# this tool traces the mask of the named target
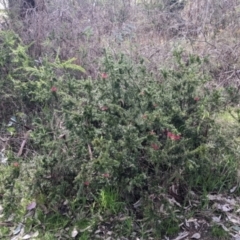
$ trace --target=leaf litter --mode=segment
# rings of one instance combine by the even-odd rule
[[[172,187],[174,195],[170,194],[160,194],[163,198],[167,200],[170,206],[177,207],[180,211],[175,211],[175,215],[179,214],[179,219],[183,219],[182,223],[179,226],[181,230],[173,239],[165,235],[165,239],[174,240],[200,239],[207,240],[214,239],[211,234],[211,227],[216,225],[222,228],[230,237],[226,239],[236,240],[240,240],[240,197],[228,196],[221,194],[208,194],[205,199],[209,201],[207,209],[198,211],[193,209],[199,209],[200,201],[197,195],[193,192],[191,192],[191,196],[195,196],[195,198],[191,198],[187,205],[183,206],[179,199],[181,198],[173,197],[177,195],[177,191]],[[94,232],[97,239],[117,239],[117,235],[115,235],[115,231],[111,228],[116,220],[120,223],[125,220],[125,216],[115,216],[108,224],[100,225],[98,229]],[[20,223],[12,229],[12,233],[11,240],[32,239],[37,238],[39,234],[38,232],[32,233],[24,233],[24,223]],[[34,217],[34,211],[37,206],[36,202],[32,200],[26,207],[27,212],[25,217]],[[149,199],[158,199],[160,204],[159,207],[159,212],[167,216],[168,213],[165,209],[165,205],[161,203],[159,196],[151,195],[150,194]],[[69,238],[75,238],[83,231],[75,226],[71,231],[67,230]],[[133,205],[137,210],[143,203],[141,198],[135,203]],[[183,217],[185,212],[186,213],[193,211],[193,216],[187,219]],[[133,229],[132,236],[137,240],[138,233],[138,229]],[[3,224],[14,222],[14,215],[11,215],[7,221]],[[0,204],[0,215],[3,211],[3,208]],[[90,231],[91,226],[88,226],[88,231]],[[33,215],[29,215],[32,211]],[[63,203],[67,205],[67,202]],[[149,239],[151,239],[149,235]]]
[[[232,196],[225,196],[222,194],[208,194],[206,197],[209,202],[208,209],[204,211],[200,211],[199,213],[195,212],[194,217],[189,219],[185,219],[180,225],[182,231],[174,238],[170,238],[166,236],[165,239],[172,240],[202,239],[206,240],[215,239],[219,239],[213,237],[210,232],[212,226],[216,225],[222,228],[230,237],[225,239],[240,240],[240,198]],[[169,198],[169,204],[175,205],[179,207],[180,203]],[[190,206],[184,208],[189,211],[192,207],[189,203]]]

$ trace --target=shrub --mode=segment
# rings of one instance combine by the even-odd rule
[[[83,219],[99,212],[103,214],[109,210],[108,214],[117,214],[124,209],[124,204],[129,206],[140,198],[147,201],[150,194],[159,194],[159,190],[173,194],[169,187],[176,185],[179,191],[175,195],[182,204],[189,198],[188,194],[190,189],[201,191],[215,191],[232,185],[235,181],[235,173],[239,154],[233,139],[223,132],[217,118],[226,109],[226,105],[235,105],[239,98],[238,89],[231,87],[228,91],[209,88],[211,80],[202,67],[203,59],[194,55],[188,55],[188,59],[184,61],[182,49],[174,52],[175,61],[171,69],[160,69],[161,77],[156,79],[146,68],[144,60],[135,62],[123,54],[114,57],[106,52],[103,59],[101,72],[96,79],[77,79],[71,74],[71,70],[84,72],[83,68],[73,63],[73,59],[61,62],[58,57],[52,63],[45,57],[39,65],[28,56],[19,39],[10,34],[12,41],[10,47],[2,49],[6,56],[2,63],[8,58],[12,59],[8,67],[9,71],[6,79],[2,79],[4,88],[3,95],[7,89],[15,97],[17,105],[12,107],[11,114],[15,114],[19,109],[22,114],[27,115],[27,120],[31,126],[29,153],[23,156],[29,157],[23,161],[13,155],[14,149],[8,149],[10,162],[20,162],[22,168],[9,172],[2,182],[2,192],[7,201],[10,191],[15,188],[18,195],[15,199],[24,198],[35,198],[38,204],[61,215],[67,212],[78,218],[77,210],[84,209]],[[25,195],[19,195],[20,183],[14,180],[9,191],[9,179],[13,176],[23,182],[28,178],[32,180],[23,187]],[[175,221],[173,216],[171,221],[165,221],[166,226]],[[173,228],[168,231],[174,234],[179,228]],[[27,131],[22,128],[17,133],[21,135]],[[139,215],[144,216],[144,205]],[[65,204],[65,199],[70,200],[70,204]],[[131,212],[136,213],[134,209],[130,207]],[[158,218],[162,214],[157,212]],[[22,122],[17,119],[22,127]]]
[[[156,80],[147,72],[143,61],[136,64],[121,54],[116,62],[108,53],[105,58],[103,72],[96,81],[89,79],[78,81],[73,79],[65,81],[58,81],[57,101],[56,108],[52,108],[48,113],[50,118],[49,123],[57,123],[56,118],[60,117],[63,121],[62,128],[66,133],[66,139],[59,140],[56,133],[60,134],[59,129],[56,124],[51,124],[44,125],[42,120],[38,123],[38,127],[34,132],[34,138],[39,144],[43,156],[41,166],[38,171],[36,180],[43,191],[55,196],[61,192],[73,197],[81,199],[87,197],[89,201],[93,201],[94,197],[105,187],[116,189],[121,197],[134,201],[152,186],[157,183],[170,185],[179,181],[184,184],[191,182],[192,186],[201,188],[203,182],[207,179],[212,179],[212,171],[216,172],[214,176],[222,177],[222,164],[227,162],[235,154],[231,147],[219,139],[219,128],[215,120],[215,115],[223,109],[225,100],[221,98],[221,92],[204,87],[209,78],[200,69],[202,59],[195,56],[189,56],[188,66],[184,63],[181,57],[181,52],[175,52],[176,62],[175,69],[162,70],[162,80]],[[209,190],[216,190],[226,182],[223,178],[223,182],[208,185]],[[227,155],[221,156],[221,151],[225,151]],[[51,179],[43,178],[48,173]],[[51,154],[45,154],[51,150]]]

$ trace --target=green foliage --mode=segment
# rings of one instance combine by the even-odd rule
[[[123,204],[119,202],[119,197],[117,193],[114,190],[110,189],[101,189],[99,195],[98,200],[100,207],[103,211],[108,211],[109,213],[116,214],[119,212]]]
[[[10,114],[16,114],[16,109],[21,114],[23,113],[28,114],[33,112],[31,111],[39,111],[43,108],[47,107],[47,111],[50,108],[56,107],[57,103],[55,102],[58,100],[52,88],[54,86],[57,90],[58,82],[63,80],[61,76],[57,76],[56,73],[61,73],[75,71],[85,72],[85,70],[80,66],[73,63],[74,58],[63,62],[56,58],[54,63],[49,62],[47,58],[33,61],[28,55],[27,51],[30,46],[24,46],[19,38],[14,33],[2,31],[0,35],[1,47],[1,60],[0,58],[1,73],[0,89],[1,102],[5,102],[6,110],[4,106],[1,113],[6,114],[8,118]]]
[[[228,235],[224,229],[220,226],[216,225],[212,226],[212,231],[211,229],[212,235],[213,237],[217,237],[219,239],[225,239],[229,236]]]
[[[238,164],[239,153],[234,142],[229,137],[217,120],[228,104],[233,104],[238,97],[237,90],[232,88],[225,92],[209,88],[210,80],[202,68],[203,58],[189,54],[187,63],[182,59],[183,51],[173,52],[176,60],[171,69],[160,69],[162,78],[156,79],[147,71],[143,60],[137,63],[122,54],[115,58],[106,52],[103,61],[102,72],[97,79],[76,79],[70,70],[84,72],[84,69],[73,64],[73,59],[62,63],[57,57],[54,62],[49,62],[46,58],[37,64],[27,54],[19,39],[8,32],[2,35],[2,46],[10,38],[7,48],[2,48],[4,58],[0,64],[11,60],[7,66],[8,72],[2,80],[3,87],[1,100],[8,104],[14,100],[10,113],[18,116],[19,127],[11,135],[24,132],[26,122],[20,116],[27,116],[27,122],[31,125],[29,161],[23,166],[31,166],[30,170],[25,172],[20,168],[5,166],[1,190],[4,194],[4,202],[6,209],[15,209],[19,200],[26,199],[18,193],[22,189],[15,184],[15,179],[26,179],[27,175],[31,180],[26,189],[39,205],[55,214],[46,216],[42,210],[36,210],[35,219],[44,223],[45,229],[58,229],[63,225],[68,225],[68,220],[62,215],[69,214],[79,222],[89,217],[89,226],[94,227],[99,215],[109,216],[119,214],[124,211],[123,207],[130,206],[138,200],[157,190],[160,186],[166,190],[173,184],[184,185],[199,192],[218,191],[233,185]],[[156,225],[156,236],[172,235],[178,231],[178,221],[174,215],[164,219]],[[147,205],[141,208],[142,215],[152,212],[151,223],[162,215]],[[183,204],[189,196],[187,190],[181,197]],[[20,216],[24,214],[26,204],[18,208]],[[129,236],[131,221],[125,225]],[[80,239],[88,238],[88,233],[84,233]],[[11,203],[14,207],[8,207],[7,202]],[[63,205],[65,201],[69,202],[69,206]],[[130,207],[131,214],[136,210]]]

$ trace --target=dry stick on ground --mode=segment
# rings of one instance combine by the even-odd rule
[[[90,159],[91,161],[93,159],[93,155],[92,152],[91,147],[88,143],[88,147]]]
[[[23,152],[23,148],[25,147],[27,140],[31,132],[31,130],[27,131],[24,135],[24,140],[23,140],[20,148],[18,152],[17,157],[20,157],[21,156]]]
[[[10,138],[4,138],[0,137],[0,139],[2,143],[2,149],[0,151],[3,152],[5,151],[7,145]]]
[[[14,224],[10,222],[0,222],[0,226],[3,226],[10,227],[14,226]]]

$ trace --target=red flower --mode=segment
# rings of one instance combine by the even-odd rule
[[[172,133],[168,131],[167,132],[167,137],[171,138],[170,137],[172,136]]]
[[[102,175],[104,176],[102,177],[108,178],[111,176],[107,173],[106,173]]]
[[[181,138],[181,136],[179,135],[174,135],[173,137],[172,135],[172,140],[180,140]]]
[[[195,101],[199,101],[201,99],[199,97],[195,97],[194,99]]]
[[[175,134],[168,131],[167,133],[167,137],[171,139],[172,140],[180,140],[181,136],[179,135],[175,135]]]
[[[151,148],[155,149],[153,150],[158,150],[159,148],[159,146],[157,144],[153,143],[152,145],[151,143]]]
[[[145,113],[142,117],[143,119],[147,119],[147,115]]]
[[[51,92],[57,92],[57,87],[53,86],[52,85]]]
[[[14,167],[18,168],[19,167],[19,163],[18,162],[14,162],[13,165]]]
[[[88,181],[84,182],[85,187],[86,186],[89,186],[90,182]]]
[[[104,106],[100,108],[103,112],[104,111],[108,110],[108,107],[106,106]]]
[[[105,72],[101,74],[101,76],[104,80],[105,79],[108,77],[107,72],[106,74]]]

